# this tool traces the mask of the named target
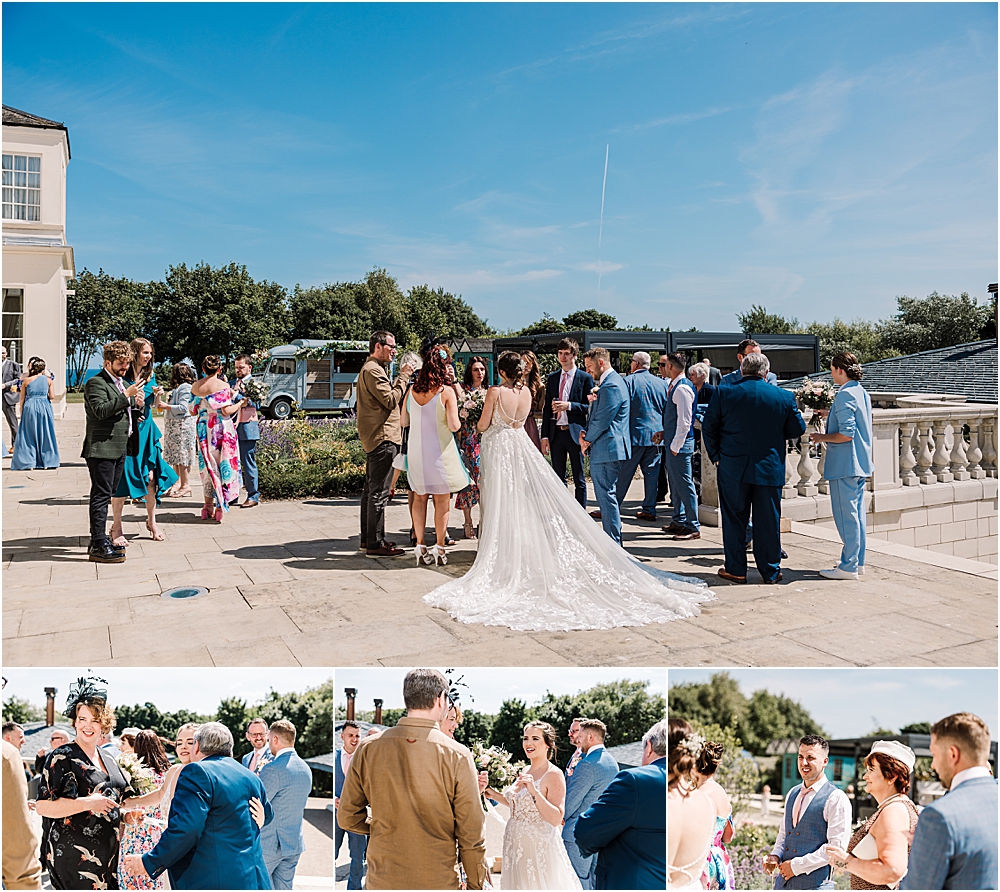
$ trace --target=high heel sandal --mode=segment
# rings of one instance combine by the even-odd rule
[[[470,540],[474,540],[478,538],[473,524],[471,521],[465,523],[464,528],[464,534],[466,539]]]
[[[201,510],[201,516],[200,514],[202,520],[208,520],[210,515],[210,509],[207,507],[203,507]]]
[[[443,565],[447,565],[448,561],[447,554],[443,546],[435,545],[430,550],[430,554],[436,567],[439,562]],[[430,559],[426,562],[430,563]]]
[[[222,508],[216,508],[214,514],[214,522],[218,524],[222,524],[223,512]]]
[[[419,566],[422,561],[425,563],[430,564],[432,560],[426,545],[417,544],[414,549],[416,560],[416,564]]]

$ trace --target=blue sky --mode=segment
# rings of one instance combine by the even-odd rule
[[[291,286],[358,279],[378,264],[407,286],[425,283],[461,294],[496,326],[508,327],[590,306],[616,314],[622,324],[733,329],[736,313],[756,303],[803,320],[888,316],[898,295],[967,291],[981,299],[997,274],[997,6],[993,4],[267,4],[3,4],[3,102],[68,124],[73,150],[68,189],[68,232],[79,266],[150,280],[176,262],[245,263],[253,275]],[[610,146],[603,228],[599,220],[605,147]]]
[[[530,668],[512,667],[500,668],[480,668],[456,669],[453,678],[462,677],[467,688],[460,688],[462,706],[486,713],[496,713],[504,700],[518,698],[530,705],[540,701],[549,690],[556,695],[574,695],[595,685],[623,679],[648,682],[646,691],[666,697],[666,670],[651,668],[620,669],[600,668]],[[402,683],[409,668],[340,668],[336,670],[334,683],[335,703],[339,706],[346,705],[345,687],[353,687],[358,690],[357,707],[360,711],[374,709],[373,698],[382,697],[385,708],[403,708]]]
[[[9,680],[3,692],[4,699],[15,696],[25,699],[37,706],[45,705],[44,687],[51,686],[57,687],[56,705],[59,709],[65,704],[70,684],[81,676],[92,674],[107,680],[110,704],[134,705],[152,701],[161,711],[173,712],[184,709],[213,715],[222,699],[235,696],[244,699],[251,705],[261,702],[273,689],[280,693],[297,692],[320,685],[331,677],[331,670],[322,668],[186,668],[154,669],[102,667],[95,670],[64,668],[26,668],[4,667],[4,676]]]
[[[690,682],[707,682],[714,672],[727,671],[739,683],[742,693],[747,696],[760,689],[787,696],[803,705],[832,737],[862,736],[879,727],[898,729],[908,724],[923,721],[933,722],[947,715],[962,711],[972,711],[988,724],[995,740],[998,734],[998,674],[996,669],[930,669],[916,668],[894,669],[867,668],[863,669],[669,669],[669,685]]]

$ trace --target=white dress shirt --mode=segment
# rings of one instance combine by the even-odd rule
[[[294,746],[288,746],[281,749],[276,752],[272,753],[272,760],[277,758],[283,754],[287,752],[294,752]]]
[[[357,751],[356,749],[354,753],[349,754],[343,749],[340,751],[341,767],[346,778],[353,756]]]
[[[791,859],[791,868],[795,875],[809,873],[829,864],[825,852],[825,845],[833,845],[845,851],[850,839],[851,817],[851,807],[848,798],[844,792],[834,788],[824,805],[823,816],[827,824],[827,841],[814,852]],[[797,798],[795,807],[801,817],[817,792],[829,782],[825,775],[821,776],[811,787],[803,786],[802,791]],[[780,855],[786,835],[783,819],[771,854]],[[786,813],[789,805],[786,799]]]
[[[560,380],[559,399],[562,401],[568,401],[570,392],[571,392],[576,372],[575,366],[570,372],[560,369]],[[558,413],[556,420],[557,425],[561,425],[565,426],[569,424],[566,411]]]
[[[682,379],[687,379],[683,373],[672,380],[670,387],[671,400],[676,407],[677,415],[677,422],[675,432],[669,447],[672,453],[678,453],[686,440],[691,427],[694,403],[696,398],[696,393],[691,387],[680,386]]]
[[[975,778],[984,777],[992,778],[993,776],[989,768],[984,766],[975,766],[959,772],[953,777],[951,784],[949,788],[949,792],[954,790],[958,785],[967,780]]]
[[[262,758],[266,749],[266,746],[259,749],[255,748],[254,753],[248,765],[248,769],[252,771],[256,771],[260,764]]]

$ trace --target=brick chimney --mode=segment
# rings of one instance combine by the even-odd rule
[[[54,687],[45,687],[44,690],[46,698],[46,726],[51,728],[55,723],[55,696],[58,690]]]
[[[357,689],[353,688],[345,688],[345,693],[347,697],[347,721],[355,721],[355,701],[357,693]]]
[[[375,698],[374,701],[375,707],[374,724],[378,725],[382,725],[382,713],[383,699]]]

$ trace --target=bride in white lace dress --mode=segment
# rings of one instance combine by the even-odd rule
[[[703,581],[646,567],[607,536],[573,497],[522,429],[531,408],[530,390],[520,386],[522,358],[516,352],[502,353],[497,364],[503,385],[489,389],[479,426],[482,433],[480,465],[481,519],[477,558],[468,573],[433,590],[422,600],[447,611],[461,622],[503,626],[523,631],[598,629],[666,622],[699,614],[698,603],[715,598]]]
[[[487,787],[486,796],[509,806],[510,814],[504,833],[501,886],[505,890],[571,890],[582,889],[581,883],[572,866],[561,835],[566,793],[566,783],[562,772],[548,760],[555,754],[556,731],[548,722],[532,721],[524,727],[523,749],[531,764],[513,785],[505,788],[502,794]]]

